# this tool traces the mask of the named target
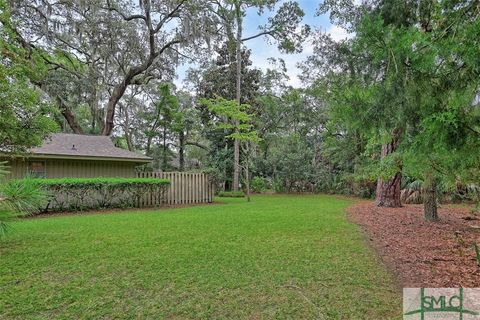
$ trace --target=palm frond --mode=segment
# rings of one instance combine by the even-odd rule
[[[409,182],[405,184],[404,189],[402,189],[401,194],[401,202],[405,204],[419,204],[423,203],[423,181],[418,179]]]
[[[9,163],[6,161],[0,161],[0,178],[1,178],[8,174],[9,172],[8,168],[9,168],[7,164]]]
[[[8,223],[21,216],[24,216],[36,211],[45,199],[46,195],[31,179],[24,179],[22,180],[13,180],[0,186],[0,238],[4,237],[11,228]]]
[[[5,237],[11,228],[8,223],[9,222],[13,220],[14,218],[9,211],[4,211],[0,210],[0,239]]]
[[[423,185],[423,181],[421,180],[414,180],[408,184],[406,188],[412,190],[420,191],[422,189]]]
[[[1,188],[0,192],[1,196],[2,194],[4,206],[8,207],[12,210],[18,212],[19,215],[26,214],[36,210],[39,206],[45,199],[45,193],[40,189],[37,186],[32,179],[24,179],[20,180],[13,180],[6,184]]]

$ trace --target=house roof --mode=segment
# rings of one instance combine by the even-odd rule
[[[81,135],[75,134],[56,133],[44,142],[42,146],[36,147],[29,150],[29,153],[34,157],[61,158],[86,159],[111,160],[123,161],[146,162],[150,162],[152,158],[133,152],[116,147],[108,136]]]

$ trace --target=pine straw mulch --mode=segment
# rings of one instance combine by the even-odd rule
[[[399,283],[402,287],[480,287],[480,269],[477,264],[473,243],[476,242],[480,247],[480,217],[473,216],[470,209],[444,205],[439,210],[440,222],[428,222],[423,219],[423,209],[421,205],[406,205],[401,208],[378,208],[371,202],[359,202],[348,209],[349,218],[364,229],[372,246],[378,251],[381,258],[393,271],[397,275]]]

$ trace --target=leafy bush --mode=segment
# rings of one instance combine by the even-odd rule
[[[225,197],[238,198],[245,197],[245,195],[243,191],[222,191],[218,193],[219,198],[220,197]]]
[[[257,176],[253,178],[250,185],[253,192],[260,193],[265,192],[267,189],[267,184],[265,180],[265,179],[262,178]]]
[[[121,187],[139,185],[157,185],[168,185],[170,184],[169,180],[164,179],[152,178],[61,178],[57,179],[38,179],[30,180],[34,183],[42,187],[47,186],[49,187],[54,186],[70,186],[68,187],[79,186],[101,187],[107,185],[113,187]]]
[[[462,202],[462,201],[478,203],[480,202],[480,185],[476,183],[461,183],[458,181],[456,181],[455,185],[448,191],[451,201],[456,202]]]
[[[170,182],[164,179],[150,178],[64,178],[60,179],[54,179],[12,180],[7,184],[11,186],[30,183],[42,190],[47,194],[47,200],[39,207],[39,211],[77,211],[86,209],[136,207],[138,206],[142,196],[152,194],[163,196],[163,194]]]

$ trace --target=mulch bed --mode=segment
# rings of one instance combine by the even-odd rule
[[[360,202],[348,209],[349,218],[363,228],[367,235],[367,239],[379,254],[382,259],[393,271],[397,276],[400,285],[404,287],[480,287],[480,269],[477,263],[473,243],[476,242],[480,247],[480,216],[475,217],[469,208],[458,208],[446,205],[439,209],[440,222],[428,222],[423,219],[423,207],[419,205],[406,205],[401,208],[378,208],[371,202]]]

